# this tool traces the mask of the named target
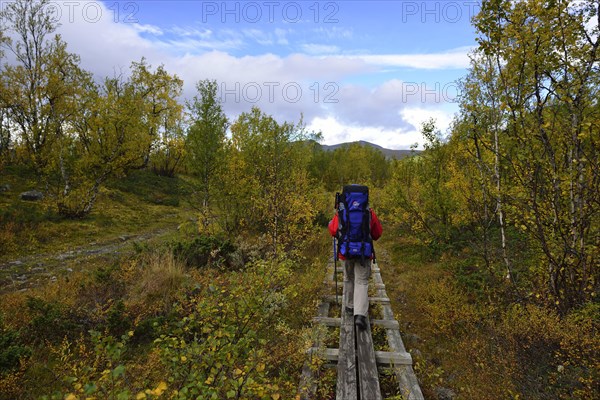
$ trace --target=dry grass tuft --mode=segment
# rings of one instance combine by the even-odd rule
[[[140,263],[141,269],[137,281],[134,285],[129,294],[129,302],[130,307],[135,309],[139,308],[147,310],[144,314],[151,313],[161,313],[170,310],[172,303],[189,280],[189,276],[186,272],[186,268],[183,262],[179,260],[169,251],[163,252],[156,251],[150,253],[142,259]]]

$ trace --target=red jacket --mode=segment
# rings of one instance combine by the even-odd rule
[[[381,237],[382,233],[382,226],[375,213],[371,208],[371,227],[370,225],[371,232],[371,236],[373,240],[377,240]],[[338,214],[336,213],[333,218],[329,223],[328,228],[331,236],[336,236],[338,229]],[[343,260],[345,259],[342,254],[338,254],[339,259]]]

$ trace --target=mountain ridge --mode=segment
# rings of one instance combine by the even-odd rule
[[[396,150],[385,148],[381,146],[364,140],[359,141],[347,142],[331,145],[320,144],[322,149],[328,151],[333,151],[337,149],[345,146],[349,146],[354,144],[358,144],[362,146],[368,146],[376,149],[380,151],[388,158],[402,159],[411,155],[420,153],[420,150]]]

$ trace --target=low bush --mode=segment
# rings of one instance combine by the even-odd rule
[[[236,251],[236,247],[228,240],[213,236],[201,235],[190,240],[178,241],[173,243],[169,246],[176,258],[183,261],[187,266],[196,268],[211,267],[222,267],[228,269],[234,267],[232,255]]]

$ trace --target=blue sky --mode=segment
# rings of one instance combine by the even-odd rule
[[[52,1],[60,16],[62,25],[60,31],[72,51],[80,54],[83,66],[100,76],[126,71],[131,62],[144,56],[152,66],[164,64],[168,71],[181,77],[185,83],[184,96],[192,97],[195,82],[205,78],[216,79],[221,83],[223,106],[231,119],[255,105],[279,120],[298,121],[302,113],[308,128],[322,132],[326,144],[357,140],[367,140],[389,148],[407,148],[415,142],[421,143],[419,124],[430,116],[436,118],[441,129],[447,128],[454,113],[458,111],[455,81],[465,75],[468,64],[468,54],[476,43],[470,17],[479,9],[475,1],[171,1],[71,1]]]

